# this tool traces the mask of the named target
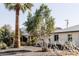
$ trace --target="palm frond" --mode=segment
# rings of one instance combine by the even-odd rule
[[[30,3],[19,3],[18,2],[20,10],[24,13],[27,9],[30,10],[32,9],[30,8],[34,5]],[[16,5],[17,3],[6,3],[4,4],[7,9],[12,10],[16,10]]]
[[[15,10],[16,8],[15,9],[16,3],[6,3],[4,4],[7,9],[11,10]]]
[[[21,4],[21,8],[20,6],[22,12],[24,13],[27,9],[30,10],[32,9],[30,8],[34,5],[30,3],[24,3],[26,4]]]

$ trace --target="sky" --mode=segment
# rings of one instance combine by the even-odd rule
[[[79,25],[79,4],[75,3],[46,3],[47,6],[48,4],[48,6],[51,10],[51,17],[52,15],[55,19],[55,27],[67,28],[66,27],[66,21],[64,20],[68,19],[69,21],[69,28],[70,26]],[[9,10],[5,8],[4,4],[0,4],[0,27],[4,25],[4,24],[8,24],[11,25],[12,29],[15,29],[15,11],[9,11]],[[19,17],[20,21],[20,28],[24,27],[23,23],[27,20],[27,10],[24,14],[21,12],[20,13],[20,17],[19,15],[20,19]],[[33,7],[32,8],[31,12],[32,12],[33,15],[35,11],[35,10],[39,8],[41,4],[42,3],[35,3]]]

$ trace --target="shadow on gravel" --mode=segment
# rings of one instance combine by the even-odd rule
[[[15,50],[13,51],[8,51],[0,52],[0,56],[9,55],[13,55],[18,53],[22,53],[31,52],[33,51],[27,50]]]
[[[47,51],[37,50],[39,51],[33,51],[36,52],[49,52]]]

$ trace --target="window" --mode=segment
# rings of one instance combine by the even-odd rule
[[[72,42],[72,35],[70,34],[68,34],[68,41]]]
[[[58,35],[54,35],[54,41],[58,41],[59,37]]]
[[[51,42],[51,39],[49,37],[49,42]]]

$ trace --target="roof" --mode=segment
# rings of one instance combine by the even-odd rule
[[[55,33],[59,33],[70,32],[79,32],[79,25],[77,25],[64,29],[60,30],[56,30]]]

